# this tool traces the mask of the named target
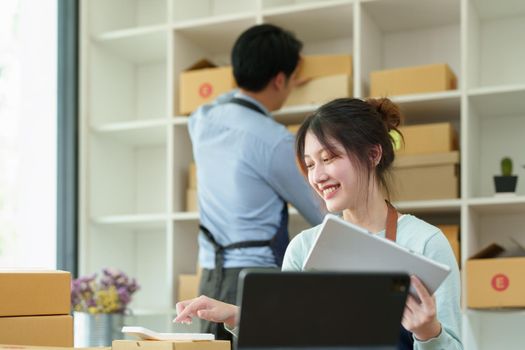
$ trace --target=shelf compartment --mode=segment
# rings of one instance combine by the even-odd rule
[[[257,9],[257,0],[191,0],[193,1],[167,0],[171,2],[173,9],[173,19],[175,23],[183,22],[201,19],[204,20],[210,20],[217,17],[223,17],[232,15],[249,14],[254,17]]]
[[[483,89],[468,96],[467,104],[469,129],[467,131],[468,147],[472,151],[468,159],[468,175],[469,197],[491,197],[495,192],[493,180],[493,175],[501,175],[500,162],[503,157],[511,157],[514,165],[513,173],[519,177],[516,193],[520,195],[525,194],[525,187],[519,178],[525,175],[522,165],[525,164],[525,156],[521,150],[523,146],[523,130],[525,130],[525,89],[491,89],[487,90]]]
[[[86,102],[89,109],[91,125],[101,125],[116,122],[156,119],[164,118],[167,114],[167,81],[166,74],[167,70],[166,61],[166,32],[154,32],[154,33],[109,40],[93,43],[88,53],[92,66],[88,74],[90,82],[87,93],[89,98]]]
[[[88,0],[87,10],[91,16],[89,18],[90,33],[93,35],[98,35],[105,32],[156,25],[167,23],[166,0],[115,0],[111,1],[103,0]]]
[[[165,145],[167,137],[167,126],[173,122],[169,119],[159,119],[155,120],[149,120],[111,123],[91,128],[92,132],[112,138],[116,141],[121,142],[122,144],[134,146],[161,145]]]
[[[99,273],[103,268],[112,267],[120,269],[130,277],[135,278],[141,287],[134,296],[131,305],[131,309],[139,308],[171,309],[170,299],[164,284],[167,264],[166,255],[166,223],[157,229],[130,229],[122,227],[93,225],[89,226],[90,234],[86,238],[86,243],[89,247],[91,253],[87,259],[83,274]]]
[[[94,38],[94,42],[102,48],[129,62],[144,64],[142,63],[164,62],[166,58],[166,36],[168,32],[168,28],[165,24],[161,26],[155,26],[144,28],[137,28],[104,33]]]
[[[496,200],[491,204],[489,199],[477,200],[479,204],[469,204],[466,219],[469,233],[468,244],[463,251],[465,258],[468,258],[490,244],[497,243],[506,249],[511,251],[516,249],[516,241],[523,245],[525,244],[525,235],[522,229],[525,224],[525,219],[523,216],[524,200],[522,199],[513,203],[496,203]]]
[[[129,215],[147,213],[166,212],[166,144],[154,145],[131,145],[115,141],[111,134],[92,134],[89,146],[89,156],[88,175],[90,180],[89,193],[90,214],[92,217],[112,215]]]
[[[460,1],[456,0],[436,1],[403,0],[397,1],[379,0],[360,3],[359,11],[360,23],[360,57],[361,67],[358,75],[363,84],[355,91],[362,96],[369,96],[370,76],[371,71],[439,63],[447,63],[455,74],[458,82],[458,88],[462,84],[460,51]]]
[[[506,1],[500,4],[489,0],[472,0],[467,2],[466,30],[467,52],[467,66],[468,84],[470,88],[516,84],[525,84],[525,68],[523,64],[525,58],[525,43],[522,38],[522,34],[525,30],[525,4],[521,1]],[[503,52],[506,59],[500,59]]]
[[[396,208],[403,212],[414,214],[442,213],[459,213],[460,211],[462,202],[461,199],[447,199],[445,200],[436,200],[414,201],[402,201],[393,203]]]
[[[150,214],[121,215],[93,217],[92,222],[97,225],[102,226],[108,226],[121,228],[131,230],[157,230],[164,229],[169,216],[164,213],[154,213]]]
[[[470,208],[474,211],[481,214],[517,214],[525,212],[525,196],[503,196],[499,197],[495,196],[496,197],[487,197],[475,198],[469,199],[467,203]]]
[[[391,100],[399,106],[405,117],[405,124],[411,124],[438,122],[442,122],[446,121],[455,123],[459,134],[459,129],[461,96],[459,91],[455,90],[453,91],[397,96],[392,97]]]
[[[229,54],[235,41],[242,32],[256,23],[256,17],[251,15],[233,15],[196,21],[190,21],[176,24],[173,28],[177,34],[181,34],[194,45],[206,50],[208,54]]]
[[[525,107],[525,80],[522,84],[506,86],[489,87],[473,89],[469,90],[468,93],[470,103],[476,111],[477,115],[483,118],[498,118],[507,116],[524,115]]]
[[[410,124],[448,121],[456,123],[459,129],[461,95],[458,90],[443,92],[419,94],[400,96],[395,96],[390,99],[400,107],[405,117],[405,123]],[[286,107],[275,112],[274,116],[277,121],[285,125],[301,123],[307,115],[312,113],[322,105],[305,105]]]
[[[302,105],[286,107],[277,111],[273,113],[275,120],[280,123],[286,125],[297,124],[301,124],[307,116],[313,113],[321,105],[313,104],[311,105]]]
[[[308,52],[308,47],[310,42],[320,42],[333,39],[341,38],[345,38],[351,42],[353,30],[353,1],[328,1],[322,2],[318,1],[299,4],[267,10],[263,10],[263,21],[277,25],[293,32],[298,38],[306,43],[304,51]],[[341,53],[347,53],[352,50],[352,46],[348,45]]]
[[[522,326],[525,322],[525,312],[522,310],[473,310],[468,309],[463,316],[463,344],[465,349],[481,350],[504,349],[518,349],[522,348],[525,341],[525,336],[523,332]]]
[[[171,175],[173,190],[173,212],[178,214],[174,217],[183,221],[191,220],[192,215],[182,215],[186,209],[186,202],[187,190],[189,186],[189,166],[193,161],[192,146],[191,141],[187,127],[174,126],[171,130],[173,143],[170,147],[174,150],[172,164]]]

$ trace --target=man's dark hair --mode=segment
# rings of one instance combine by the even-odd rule
[[[233,69],[233,73],[238,86],[249,91],[257,92],[266,87],[270,80],[276,76],[279,72],[283,72],[288,79],[295,69],[299,61],[299,56],[303,44],[292,33],[274,25],[269,24],[255,25],[242,33],[235,43],[232,52],[231,58]]]

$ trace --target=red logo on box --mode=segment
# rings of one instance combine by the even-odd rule
[[[200,85],[199,90],[199,95],[203,98],[207,98],[212,95],[213,89],[213,88],[211,84],[207,83],[204,83]]]
[[[492,279],[491,284],[494,290],[498,291],[502,291],[506,290],[509,286],[510,282],[508,277],[506,275],[502,274],[496,274]]]

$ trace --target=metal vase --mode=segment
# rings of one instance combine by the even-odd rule
[[[116,339],[122,339],[124,334],[120,333],[124,323],[124,314],[91,314],[83,312],[74,312],[74,347],[98,347],[102,346],[106,347],[112,345],[112,341]]]

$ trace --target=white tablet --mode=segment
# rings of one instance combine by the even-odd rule
[[[432,295],[451,271],[449,267],[407,249],[389,240],[372,234],[360,227],[350,223],[334,215],[328,214],[321,225],[320,232],[304,263],[303,270],[339,271],[358,272],[402,272],[417,276],[425,285]],[[411,286],[411,294],[418,295],[415,291]]]

